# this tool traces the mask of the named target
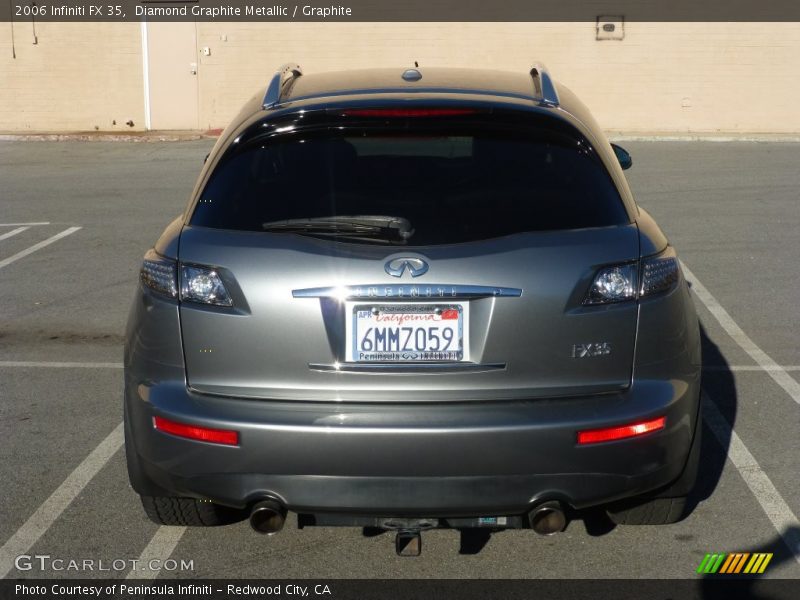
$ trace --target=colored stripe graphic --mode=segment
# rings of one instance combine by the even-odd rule
[[[696,571],[697,573],[708,574],[759,574],[764,573],[767,565],[771,560],[773,555],[772,553],[706,553]]]
[[[712,573],[716,573],[726,555],[725,553],[719,553],[718,557],[712,566],[709,572]]]
[[[746,561],[749,556],[749,553],[744,553],[739,555],[739,558],[736,563],[734,567],[732,567],[730,572],[735,573],[739,573],[743,567]]]
[[[744,573],[748,574],[752,572],[756,572],[761,563],[763,559],[763,554],[754,553],[751,558],[744,570]]]
[[[765,557],[758,571],[759,574],[764,573],[765,570],[767,565],[771,560],[773,556],[773,553],[768,553],[763,556]]]
[[[728,573],[735,562],[739,556],[737,553],[728,554],[727,558],[719,571],[721,573]]]
[[[740,573],[744,567],[748,558],[753,555],[749,553],[748,553],[744,555],[744,557],[738,566],[736,573]]]
[[[697,573],[703,573],[707,574],[712,573],[716,573],[726,555],[725,553],[715,553],[713,554],[706,554],[703,560],[697,570]]]
[[[705,571],[706,566],[710,559],[711,555],[707,553],[704,557],[697,569],[696,571],[697,573],[701,573]]]

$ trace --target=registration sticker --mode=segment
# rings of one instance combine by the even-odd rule
[[[507,525],[507,517],[503,516],[499,517],[478,517],[478,525],[483,526],[503,526]]]

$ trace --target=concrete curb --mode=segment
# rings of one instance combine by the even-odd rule
[[[193,131],[191,132],[147,132],[139,134],[80,133],[48,133],[26,134],[0,134],[0,141],[13,142],[127,142],[141,143],[190,141],[204,139],[216,139],[218,133]]]
[[[712,142],[725,143],[738,142],[761,143],[800,143],[800,134],[768,134],[744,133],[740,134],[710,133],[687,133],[683,134],[669,133],[644,133],[640,134],[612,132],[606,132],[608,139],[612,142],[650,142],[654,141],[663,142]]]

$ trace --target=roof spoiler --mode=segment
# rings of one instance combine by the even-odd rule
[[[300,66],[295,63],[286,63],[278,69],[272,78],[265,94],[262,105],[264,109],[272,108],[282,101],[284,88],[291,84],[295,79],[303,74]],[[559,98],[553,81],[545,65],[538,63],[531,68],[530,73],[533,82],[535,95],[541,103],[553,106],[559,106]]]
[[[286,63],[279,68],[272,78],[267,88],[262,105],[263,109],[269,109],[280,103],[283,97],[284,88],[298,77],[302,76],[302,71],[299,65],[295,63]]]
[[[537,98],[543,103],[552,106],[559,106],[559,98],[553,81],[550,76],[549,72],[544,65],[537,63],[531,68],[530,73],[533,81],[534,89]]]

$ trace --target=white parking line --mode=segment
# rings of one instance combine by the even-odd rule
[[[728,448],[728,457],[736,468],[783,541],[794,557],[797,563],[800,564],[800,533],[798,533],[798,518],[792,511],[754,457],[705,391],[705,400],[702,404],[704,421],[710,428],[721,445]]]
[[[157,561],[161,566],[169,558],[186,530],[186,526],[160,526],[152,538],[139,557],[139,570],[133,569],[127,574],[126,579],[154,579],[159,575],[159,570],[153,570],[149,568],[151,561]]]
[[[50,225],[50,222],[28,222],[26,223],[0,223],[0,227],[7,226],[37,226]]]
[[[800,384],[794,379],[789,374],[758,346],[751,340],[708,290],[682,261],[681,264],[686,278],[692,281],[692,290],[732,339],[766,372],[783,388],[796,403],[800,404]]]
[[[121,422],[72,472],[64,481],[15,533],[7,540],[0,550],[0,578],[4,578],[14,567],[14,561],[16,557],[27,552],[41,537],[91,480],[123,445],[123,426]]]
[[[100,469],[122,444],[121,425],[111,434],[119,437],[109,445],[109,437],[82,464],[3,547],[0,551],[0,578],[5,577],[12,567],[14,558],[28,550],[43,534],[80,491]],[[148,569],[151,561],[156,560],[161,564],[170,557],[187,528],[161,526],[156,532],[141,554],[138,564],[139,569],[131,569],[127,576],[128,579],[155,579],[160,571]],[[33,361],[0,361],[0,368],[8,367],[29,368],[107,368],[118,369],[123,367],[123,363],[106,362],[55,362]],[[88,462],[96,467],[88,471],[84,470],[77,484],[74,476]],[[106,458],[100,463],[96,460],[90,461],[93,455],[97,454],[105,443],[104,451],[98,453]],[[65,494],[63,488],[68,490]]]
[[[1,235],[0,236],[0,241],[7,239],[25,231],[30,228],[27,226],[22,226],[24,227],[19,227]]]
[[[47,239],[19,252],[8,258],[0,260],[0,269],[51,244],[81,229],[81,227],[71,227]]]
[[[106,368],[119,369],[124,367],[123,363],[119,362],[53,362],[31,361],[0,361],[0,368],[93,368]]]
[[[159,571],[147,568],[151,561],[156,560],[161,564],[170,557],[185,531],[187,527],[175,527],[161,526],[156,532],[141,554],[138,564],[139,569],[133,568],[127,575],[127,579],[152,579],[157,578]],[[41,524],[35,532],[35,540],[29,531],[14,534],[21,539],[7,553],[6,546],[11,546],[13,538],[4,546],[0,555],[0,579],[6,575],[11,565],[5,565],[6,561],[13,561],[14,557],[25,552],[27,548],[21,549],[22,544],[29,540],[28,548],[41,536],[69,503],[78,494],[73,494],[60,510],[55,513],[51,510],[52,518],[47,523]],[[8,367],[29,368],[108,368],[117,369],[123,367],[123,363],[103,362],[55,362],[33,361],[0,361],[0,368]],[[86,480],[82,488],[99,469],[98,467]],[[20,531],[28,527],[27,522]],[[29,521],[34,520],[35,514]]]

